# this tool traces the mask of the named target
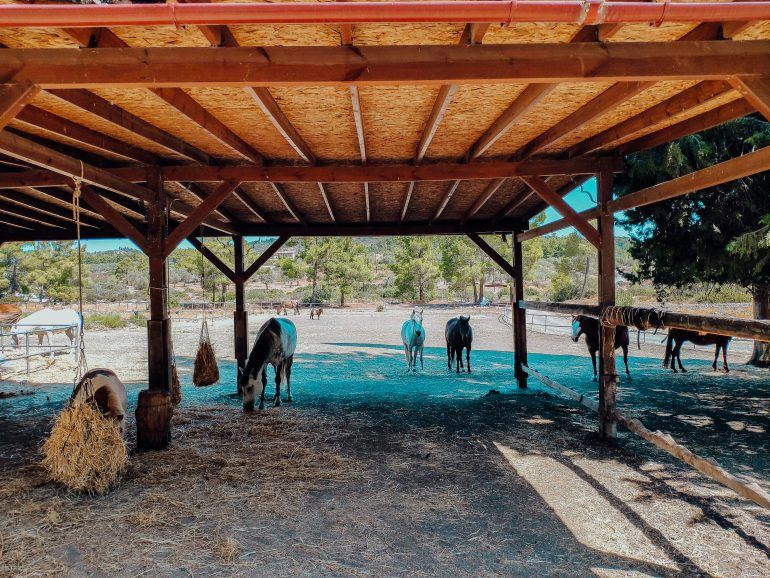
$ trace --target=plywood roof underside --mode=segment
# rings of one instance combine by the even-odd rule
[[[440,89],[434,85],[360,87],[359,94],[364,142],[368,164],[412,163]],[[270,87],[270,92],[285,118],[312,151],[316,164],[362,165],[351,94],[347,87]],[[410,183],[378,183],[369,183],[369,213],[363,183],[329,183],[321,190],[316,183],[283,183],[279,189],[307,224],[399,224]],[[475,142],[528,86],[513,84],[463,84],[458,87],[436,129],[421,163],[462,162]],[[213,88],[181,89],[228,130],[264,157],[266,164],[308,164],[275,126],[274,122],[243,89]],[[100,98],[210,155],[212,163],[242,164],[248,161],[233,148],[148,89],[93,89]],[[559,85],[521,117],[473,162],[510,159],[529,143],[612,87],[611,83],[584,82]],[[491,181],[471,180],[461,182],[435,222],[490,222],[501,217],[501,210],[517,204],[507,218],[529,219],[545,205],[518,179],[509,179],[480,209],[469,216],[469,212]],[[657,82],[543,148],[534,157],[566,158],[571,148],[699,84],[691,80]],[[30,105],[150,154],[161,164],[191,163],[188,159],[158,143],[59,98],[51,92],[41,91]],[[353,25],[349,33],[353,45],[384,45],[459,44],[464,37],[462,24]],[[332,25],[232,25],[229,30],[240,45],[333,46],[341,44],[342,28]],[[220,219],[251,225],[297,223],[286,204],[270,184],[246,182],[239,190],[254,202],[251,209],[234,195],[219,208]],[[70,137],[17,119],[8,124],[10,130],[53,145],[104,167],[138,164],[123,153],[96,148]],[[518,24],[490,26],[481,42],[488,44],[539,43],[567,43],[581,30],[577,25]],[[117,27],[110,30],[130,47],[209,46],[209,42],[197,26],[176,29],[164,27]],[[0,44],[10,48],[80,48],[75,39],[62,29],[5,29],[0,29]],[[420,182],[415,185],[402,222],[423,224],[432,220],[452,182]],[[742,98],[737,91],[729,90],[697,107],[681,110],[591,153],[595,155],[613,154],[613,147]],[[665,24],[661,26],[627,25],[620,28],[607,42],[650,41],[675,41],[694,29],[698,24]],[[167,183],[168,192],[193,207],[216,187],[211,183],[200,183],[197,196],[182,185]],[[770,22],[756,22],[733,39],[770,39]],[[565,189],[570,175],[549,179],[553,187]],[[20,170],[9,165],[0,165],[0,171]],[[327,195],[333,217],[325,204],[323,193]]]

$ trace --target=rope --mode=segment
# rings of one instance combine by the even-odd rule
[[[80,203],[81,191],[84,175],[84,164],[80,160],[81,172],[80,177],[74,177],[73,198],[73,218],[76,224],[77,244],[78,284],[78,294],[80,325],[78,351],[78,363],[75,371],[74,382],[75,387],[82,377],[88,370],[85,348],[84,332],[83,299],[83,278],[82,261],[81,238],[81,208]],[[88,391],[92,389],[90,381],[84,385]]]
[[[634,326],[640,330],[644,330],[652,328],[662,328],[665,324],[665,311],[659,310],[652,308],[642,308],[615,306],[607,306],[602,312],[600,319],[601,323],[604,327],[621,326]]]

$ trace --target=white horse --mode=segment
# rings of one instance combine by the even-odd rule
[[[10,332],[14,345],[18,346],[20,342],[19,336],[28,333],[37,334],[39,346],[43,345],[43,336],[47,335],[49,347],[52,343],[52,337],[55,332],[64,332],[70,340],[70,345],[74,347],[76,338],[79,334],[82,321],[79,313],[71,309],[54,310],[46,308],[35,312],[26,317],[19,320],[17,324],[12,327]]]
[[[401,335],[405,350],[406,359],[408,364],[408,372],[410,369],[416,372],[416,363],[418,354],[419,354],[421,365],[421,369],[424,369],[423,358],[423,350],[426,333],[422,325],[423,319],[423,310],[417,311],[413,309],[409,320],[405,321],[402,326]]]

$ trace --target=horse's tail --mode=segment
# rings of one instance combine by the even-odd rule
[[[640,341],[641,330],[639,329],[637,329],[637,344],[638,350],[641,350],[641,346]]]
[[[663,367],[667,367],[672,354],[673,344],[674,339],[672,334],[670,331],[667,338],[664,358]]]

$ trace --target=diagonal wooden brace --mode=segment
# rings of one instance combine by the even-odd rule
[[[468,237],[486,254],[499,266],[513,279],[516,275],[514,266],[503,257],[482,238],[476,233],[468,233]]]
[[[770,120],[770,76],[762,77],[734,77],[730,78],[730,84],[752,105],[764,116],[766,120]]]
[[[166,238],[164,245],[163,253],[166,257],[185,239],[209,217],[214,210],[221,205],[240,183],[232,181],[223,181],[211,195],[207,197],[190,213],[188,217],[177,226]]]
[[[30,82],[21,82],[23,83],[0,84],[0,131],[9,124],[16,116],[39,92],[40,88]]]
[[[91,208],[105,218],[116,229],[137,245],[146,255],[150,255],[152,248],[145,235],[126,219],[126,217],[114,208],[87,184],[81,183],[81,197]]]
[[[232,282],[236,284],[236,273],[231,269],[209,249],[196,238],[190,235],[187,240],[207,259]]]
[[[597,248],[601,248],[601,237],[598,231],[565,202],[541,177],[520,177],[533,191],[552,207],[568,222],[573,226],[588,240]]]
[[[243,273],[242,281],[244,282],[249,280],[260,267],[266,263],[268,259],[274,255],[290,238],[288,235],[280,236],[280,237],[269,246],[252,264]]]

